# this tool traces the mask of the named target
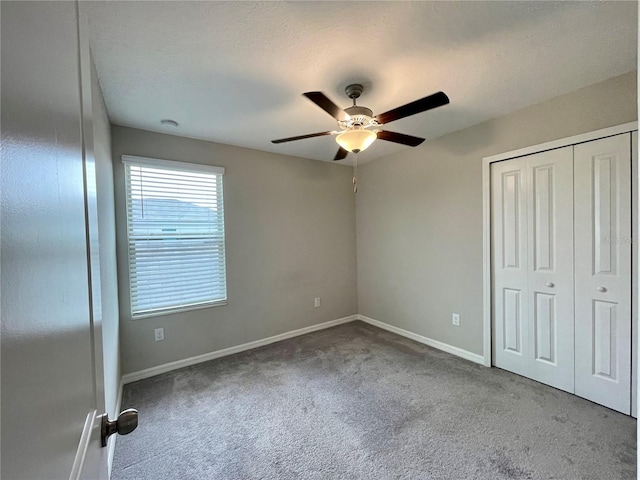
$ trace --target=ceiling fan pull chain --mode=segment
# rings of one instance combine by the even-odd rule
[[[354,194],[357,193],[357,159],[358,155],[356,152],[354,156],[353,167],[353,172],[354,170],[353,178],[352,182],[354,186]]]

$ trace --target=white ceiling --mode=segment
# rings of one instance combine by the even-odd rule
[[[448,94],[452,104],[386,125],[386,129],[430,139],[636,69],[637,47],[637,2],[129,2],[88,2],[94,56],[112,123],[330,162],[338,148],[333,137],[321,137],[277,145],[270,143],[272,139],[336,129],[337,125],[331,117],[300,94],[307,91],[322,91],[341,107],[351,105],[343,90],[348,83],[364,83],[366,88],[358,103],[367,106],[377,114],[441,90]],[[359,155],[359,161],[369,161],[410,147],[379,141]],[[162,127],[159,120],[167,118],[180,122],[178,129]]]

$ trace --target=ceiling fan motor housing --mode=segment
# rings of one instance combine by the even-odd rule
[[[363,85],[359,84],[350,84],[345,89],[346,95],[353,100],[354,105],[343,110],[349,115],[349,119],[343,122],[339,122],[340,127],[347,129],[355,127],[360,127],[365,128],[376,124],[373,118],[373,114],[372,110],[366,107],[356,105],[356,99],[360,97],[364,89]]]
[[[365,127],[369,126],[373,124],[373,114],[372,110],[366,107],[360,106],[353,106],[343,110],[349,115],[350,119],[348,122],[350,126],[360,126]]]

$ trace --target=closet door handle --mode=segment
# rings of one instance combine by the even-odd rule
[[[555,286],[553,282],[546,282],[545,285],[550,288],[554,287]]]
[[[607,291],[606,287],[600,286],[596,288],[597,291],[602,293]]]

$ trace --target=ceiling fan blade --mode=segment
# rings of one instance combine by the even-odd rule
[[[377,138],[383,140],[410,146],[414,147],[419,145],[425,141],[425,139],[417,137],[399,133],[381,130],[377,134]]]
[[[448,104],[449,100],[448,96],[443,92],[439,92],[391,110],[375,117],[379,124],[384,124],[389,123],[400,119],[435,108]]]
[[[344,121],[348,120],[349,116],[341,109],[336,105],[327,97],[321,92],[307,92],[302,94],[332,116],[335,119],[339,121]]]
[[[276,144],[293,141],[310,138],[321,136],[330,135],[334,134],[331,130],[326,132],[322,132],[304,135],[286,138],[274,140],[272,140],[272,143]]]
[[[344,159],[347,156],[348,152],[347,150],[341,147],[340,147],[335,156],[333,160],[336,161]]]

